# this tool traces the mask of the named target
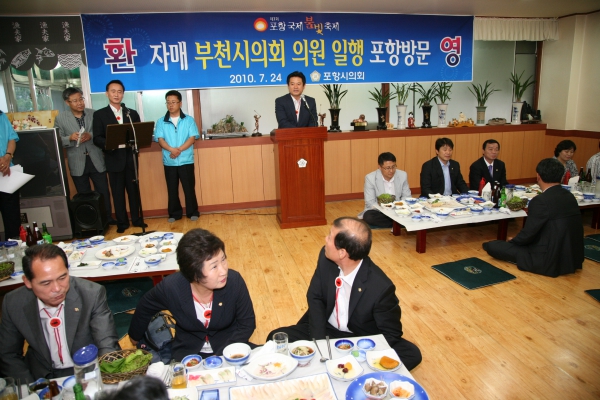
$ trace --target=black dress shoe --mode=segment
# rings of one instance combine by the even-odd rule
[[[139,222],[137,223],[133,223],[132,225],[136,227],[147,228],[148,226],[148,225],[144,223]]]
[[[110,225],[116,226],[119,223],[114,219],[110,218],[109,220],[108,218],[107,224]]]
[[[117,233],[124,233],[127,228],[128,230],[128,227],[118,227],[117,229]]]

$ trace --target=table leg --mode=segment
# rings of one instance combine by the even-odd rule
[[[416,240],[416,249],[417,253],[425,253],[426,251],[426,232],[428,232],[424,229],[425,230],[420,230],[416,232],[417,237]]]
[[[600,227],[600,208],[594,208],[592,220],[591,227],[595,229],[599,229]]]
[[[392,232],[394,236],[401,236],[401,229],[402,227],[398,222],[394,221],[393,220],[393,225]]]
[[[153,282],[154,287],[155,286],[163,280],[163,276],[161,275],[156,275],[151,277]]]
[[[505,241],[507,237],[508,220],[506,219],[501,219],[503,220],[499,220],[498,227],[497,239]]]

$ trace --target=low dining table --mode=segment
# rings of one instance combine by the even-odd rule
[[[98,268],[77,270],[76,262],[70,261],[69,275],[94,281],[99,281],[114,280],[144,277],[148,277],[152,278],[155,285],[165,276],[179,271],[175,252],[171,252],[162,262],[155,266],[148,266],[144,261],[144,257],[139,256],[139,253],[145,243],[150,240],[150,236],[157,235],[163,235],[167,232],[154,232],[143,236],[133,236],[132,243],[117,243],[112,240],[107,240],[97,245],[91,247],[76,249],[77,243],[66,244],[65,249],[76,251],[86,251],[78,262],[84,262],[97,261],[102,262],[107,261],[100,258],[96,257],[97,253],[109,247],[124,244],[131,245],[135,248],[134,252],[126,257],[126,265],[119,268],[106,269],[99,265]],[[4,281],[0,282],[0,291],[6,291],[14,289],[23,285],[22,280],[9,279]],[[178,241],[182,238],[183,233],[169,232],[173,234],[174,238]]]
[[[422,221],[414,221],[411,217],[397,214],[392,208],[384,207],[376,203],[373,208],[378,210],[393,220],[393,225],[392,232],[394,236],[400,236],[402,226],[409,232],[416,232],[416,249],[417,253],[426,253],[426,239],[427,231],[431,229],[485,222],[498,221],[497,240],[506,240],[507,234],[508,220],[520,217],[526,217],[526,212],[522,210],[516,211],[512,211],[508,214],[499,212],[492,212],[488,214],[480,213],[465,217],[464,216],[456,217],[449,216],[438,222],[432,220]],[[432,213],[424,210],[421,215],[432,215]]]

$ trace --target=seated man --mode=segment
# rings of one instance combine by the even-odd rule
[[[86,345],[93,344],[97,346],[100,355],[120,349],[112,314],[108,306],[104,287],[87,280],[69,276],[67,257],[61,248],[50,244],[35,245],[27,249],[23,258],[24,286],[9,293],[4,297],[0,327],[0,376],[9,376],[20,379],[24,382],[32,382],[40,377],[49,379],[73,375],[73,364],[72,355]],[[28,344],[27,352],[23,356],[23,349],[25,340]]]
[[[543,193],[533,198],[530,202],[528,208],[528,215],[525,225],[516,237],[505,242],[499,240],[483,243],[483,247],[492,257],[515,263],[519,269],[538,274],[553,277],[574,272],[582,267],[584,257],[583,236],[583,226],[580,211],[576,200],[570,192],[562,188],[560,184],[564,171],[563,165],[555,159],[550,158],[540,161],[536,168],[537,181]]]
[[[483,178],[486,184],[489,183],[499,182],[503,188],[507,184],[505,163],[498,159],[497,159],[500,148],[499,142],[493,139],[488,139],[483,144],[483,156],[477,160],[470,166],[469,179],[469,185],[471,190],[479,190],[480,181]]]
[[[439,194],[446,195],[459,194],[468,192],[468,188],[462,176],[459,163],[451,159],[453,150],[453,143],[451,139],[447,138],[437,138],[435,146],[437,156],[426,162],[422,166],[420,178],[421,192],[421,196],[429,196],[429,194]]]
[[[372,242],[371,231],[364,221],[350,217],[342,217],[335,220],[318,259],[318,263],[307,293],[308,310],[296,325],[277,329],[269,334],[267,340],[271,339],[274,332],[282,331],[287,333],[289,342],[299,340],[324,339],[326,335],[332,338],[342,338],[382,334],[410,371],[422,361],[421,353],[417,346],[402,337],[401,311],[394,284],[385,274],[368,256]]]
[[[600,152],[598,152],[589,159],[586,166],[587,170],[591,170],[591,176],[593,181],[599,181],[596,179],[600,174]],[[599,143],[599,149],[600,147],[600,141]]]
[[[407,176],[406,172],[397,169],[396,162],[396,158],[391,152],[384,152],[379,155],[378,159],[379,169],[366,175],[365,179],[364,188],[365,208],[358,217],[361,218],[370,225],[379,227],[390,228],[393,224],[393,220],[377,210],[371,209],[373,205],[377,203],[377,197],[382,194],[387,193],[395,196],[397,200],[411,196],[411,192],[407,180]]]

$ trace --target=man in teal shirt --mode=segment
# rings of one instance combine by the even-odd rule
[[[20,203],[19,192],[18,190],[11,194],[0,191],[0,211],[4,223],[5,241],[9,238],[19,238],[19,229],[21,225],[20,214]],[[16,146],[16,142],[20,139],[14,130],[11,123],[4,112],[0,111],[0,176],[5,176],[10,175],[10,167],[13,165],[12,160]]]
[[[168,211],[169,217],[168,222],[174,222],[182,218],[183,210],[179,198],[179,181],[184,193],[187,217],[196,222],[199,216],[198,205],[195,193],[194,152],[193,145],[199,137],[198,129],[193,118],[184,114],[181,110],[181,104],[182,98],[181,93],[175,90],[170,90],[165,97],[168,110],[164,117],[157,121],[154,137],[162,148],[163,160],[168,196]]]

